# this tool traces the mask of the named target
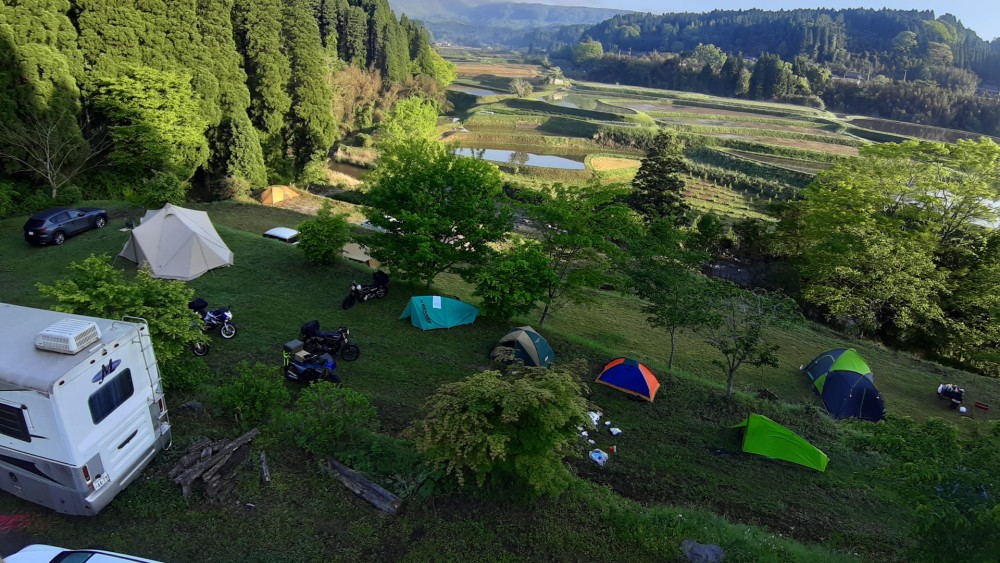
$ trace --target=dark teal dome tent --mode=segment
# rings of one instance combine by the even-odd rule
[[[491,359],[497,359],[501,348],[511,348],[516,359],[522,361],[525,365],[541,367],[548,367],[555,359],[554,353],[547,341],[530,326],[522,326],[514,329],[499,340],[497,345],[491,353]]]
[[[837,419],[852,417],[872,421],[878,421],[884,418],[885,410],[883,398],[875,386],[872,371],[860,354],[853,349],[839,348],[822,353],[801,369],[811,378],[831,416]]]

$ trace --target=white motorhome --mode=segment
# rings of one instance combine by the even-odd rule
[[[171,431],[158,367],[145,320],[115,321],[0,303],[0,489],[35,503],[72,515],[95,515],[140,474],[157,453],[171,444]]]

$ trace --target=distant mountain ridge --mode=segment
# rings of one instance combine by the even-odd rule
[[[479,0],[390,0],[390,4],[395,12],[405,14],[408,18],[421,20],[434,31],[446,24],[499,27],[510,29],[525,29],[569,25],[593,25],[619,15],[633,13],[628,10],[607,9],[573,6],[552,5],[536,3],[495,2]]]

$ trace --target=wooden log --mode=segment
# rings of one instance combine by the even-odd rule
[[[348,488],[377,508],[391,515],[396,515],[402,506],[402,499],[369,480],[361,474],[341,464],[332,458],[328,458],[327,463],[323,466],[324,470],[334,475]]]
[[[266,458],[265,452],[261,450],[260,457],[260,463],[262,472],[261,477],[263,485],[269,485],[270,481],[270,474]]]

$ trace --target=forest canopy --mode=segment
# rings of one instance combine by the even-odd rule
[[[384,0],[9,0],[0,5],[0,175],[25,184],[49,187],[44,195],[56,200],[67,186],[79,186],[87,196],[119,198],[142,192],[145,186],[171,186],[175,195],[197,188],[203,197],[220,198],[243,195],[270,182],[290,182],[326,158],[331,146],[349,130],[371,127],[402,90],[432,95],[454,79],[454,69],[432,49],[430,35],[418,22],[396,17]],[[344,115],[341,99],[355,99],[364,87],[375,90],[366,100],[352,105],[353,114]],[[0,191],[15,200],[41,197],[29,190],[18,192],[0,181]],[[346,71],[351,79],[337,79]]]

